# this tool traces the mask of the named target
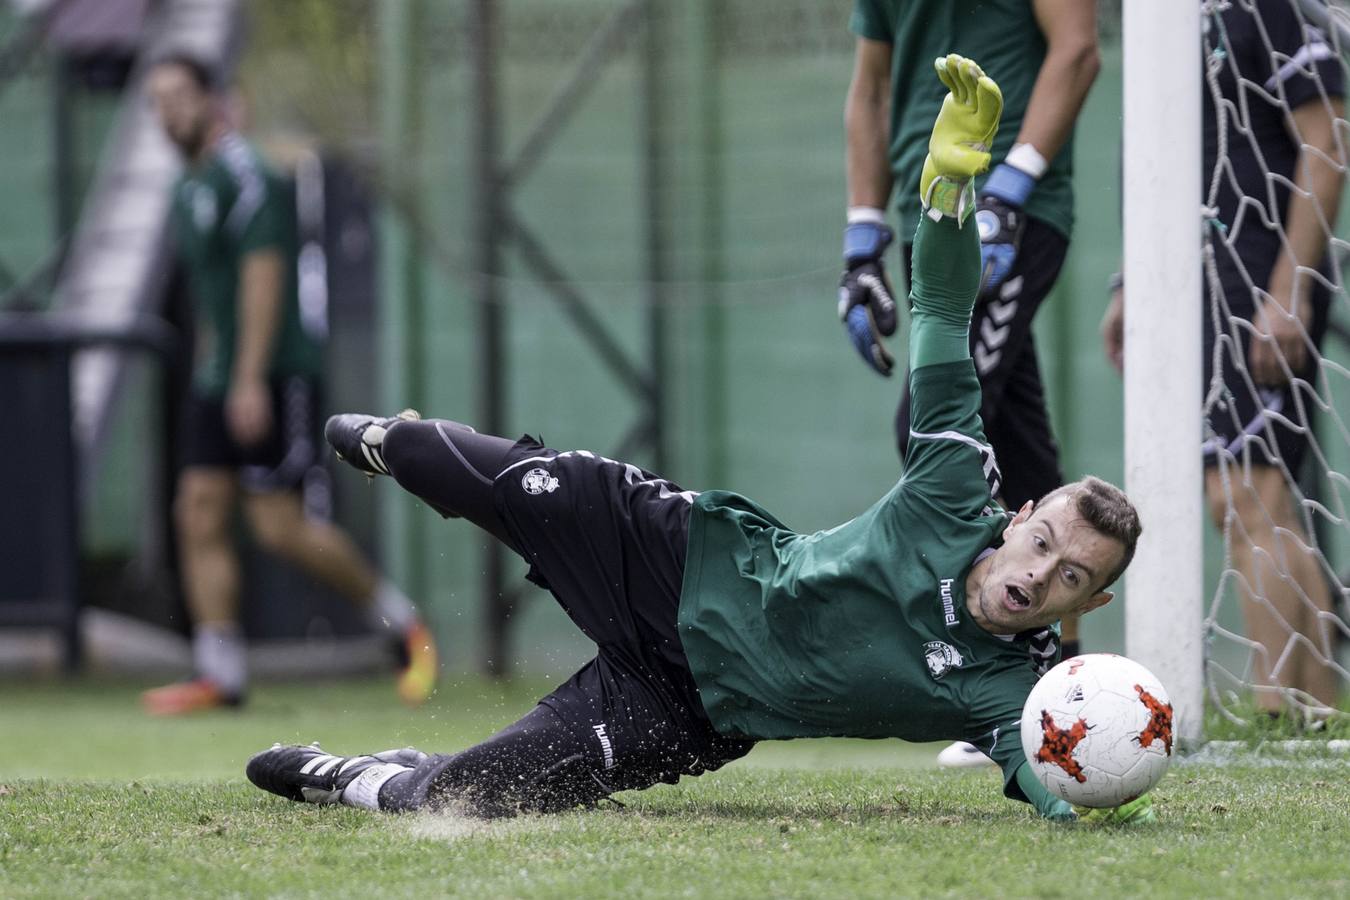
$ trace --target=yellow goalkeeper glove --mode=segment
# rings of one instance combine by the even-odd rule
[[[1116,826],[1131,826],[1156,822],[1156,816],[1150,795],[1146,794],[1142,796],[1113,808],[1096,808],[1074,807],[1080,823]]]
[[[972,179],[989,168],[991,152],[1003,105],[1001,91],[996,83],[984,73],[974,61],[956,54],[936,59],[935,66],[939,79],[949,89],[933,128],[921,176],[920,191],[925,213],[936,221],[945,215],[962,223],[976,205]]]

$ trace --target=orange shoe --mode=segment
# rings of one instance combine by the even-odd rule
[[[433,692],[439,675],[439,661],[434,636],[426,624],[419,620],[408,628],[399,644],[402,667],[398,676],[397,691],[403,702],[411,706],[418,706],[425,702]]]
[[[214,709],[241,706],[243,696],[225,693],[215,683],[203,678],[195,678],[146,691],[142,695],[142,704],[148,714],[158,716],[176,716]]]

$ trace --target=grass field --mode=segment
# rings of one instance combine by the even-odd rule
[[[239,896],[387,897],[905,896],[1177,896],[1318,897],[1350,894],[1350,762],[1328,756],[1295,763],[1177,764],[1155,792],[1160,822],[1129,831],[1051,825],[1032,818],[1029,808],[1000,798],[995,771],[940,772],[931,766],[934,749],[889,742],[818,741],[767,745],[715,774],[620,797],[624,805],[558,816],[483,822],[436,815],[390,816],[290,803],[252,788],[241,775],[245,758],[273,741],[322,740],[326,748],[344,754],[406,744],[443,750],[465,745],[524,711],[547,683],[467,683],[446,687],[427,709],[400,709],[388,684],[364,681],[260,686],[248,710],[175,721],[148,721],[135,706],[139,684],[84,682],[0,683],[0,897],[212,897]]]

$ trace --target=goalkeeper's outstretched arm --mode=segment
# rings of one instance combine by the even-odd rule
[[[973,61],[952,53],[935,61],[938,76],[949,90],[934,125],[920,183],[924,213],[914,239],[910,369],[969,358],[969,328],[980,279],[980,248],[977,228],[964,226],[975,205],[973,178],[989,167],[990,152],[1002,109],[1002,95],[997,85]]]
[[[935,62],[937,74],[949,90],[934,126],[920,184],[924,211],[914,240],[911,330],[911,370],[969,359],[969,328],[981,276],[980,245],[977,228],[964,226],[975,206],[973,178],[988,168],[991,149],[1002,109],[1002,95],[996,83],[982,72],[975,62],[953,53]],[[1032,804],[1041,816],[1056,821],[1074,821],[1077,817],[1071,805],[1049,793],[1035,777],[1023,758],[1011,776],[1016,788],[1009,793]]]

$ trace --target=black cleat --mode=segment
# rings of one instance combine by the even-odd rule
[[[407,409],[393,417],[382,418],[364,414],[341,414],[330,417],[326,424],[324,433],[326,441],[332,446],[339,458],[369,476],[390,474],[382,454],[382,445],[387,429],[400,421],[415,421],[421,418],[417,410]]]
[[[343,791],[363,772],[378,764],[392,764],[414,768],[427,758],[426,754],[412,748],[389,750],[367,756],[341,757],[326,753],[316,743],[308,746],[274,744],[272,748],[251,756],[246,767],[246,775],[255,786],[294,801],[328,804],[340,803]]]

